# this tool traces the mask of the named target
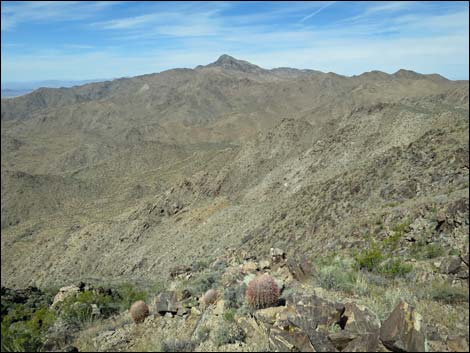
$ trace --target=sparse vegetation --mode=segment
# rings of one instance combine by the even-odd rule
[[[449,283],[445,281],[436,281],[426,288],[427,292],[424,295],[429,298],[436,301],[441,301],[450,304],[454,304],[469,301],[469,296],[468,287],[453,286]]]

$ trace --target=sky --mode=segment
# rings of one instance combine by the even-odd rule
[[[10,81],[77,80],[126,77],[157,72],[173,68],[184,67],[191,68],[213,62],[222,54],[227,54],[265,68],[288,67],[334,72],[349,76],[375,70],[391,73],[403,68],[423,73],[438,73],[450,79],[469,79],[469,2],[371,2],[291,2],[163,2],[115,1],[1,1],[1,83]]]

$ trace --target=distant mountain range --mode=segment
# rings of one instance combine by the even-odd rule
[[[55,80],[35,81],[13,82],[3,82],[1,85],[1,98],[15,97],[23,95],[31,92],[39,88],[50,88],[71,87],[88,83],[104,81],[104,79],[97,79],[93,80]]]

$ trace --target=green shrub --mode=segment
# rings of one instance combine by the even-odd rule
[[[37,351],[41,350],[43,344],[45,334],[49,328],[53,325],[56,319],[55,313],[47,307],[33,308],[29,308],[21,304],[17,304],[9,314],[2,316],[1,331],[1,352],[18,351]]]
[[[393,259],[395,260],[391,260],[387,261],[378,268],[378,272],[383,275],[387,277],[393,278],[398,277],[403,277],[407,274],[411,272],[413,270],[413,266],[410,264],[406,264],[400,259]]]
[[[365,294],[367,291],[367,281],[364,275],[356,270],[351,264],[352,263],[338,257],[333,259],[330,263],[321,267],[317,267],[318,270],[316,276],[320,286],[330,290],[341,291],[353,294]]]
[[[125,283],[117,286],[116,290],[117,294],[116,303],[119,307],[119,311],[123,311],[128,309],[132,304],[140,300],[147,301],[149,294],[144,290],[138,289],[131,284]]]
[[[377,269],[380,263],[384,260],[384,256],[381,251],[377,246],[373,244],[369,249],[363,251],[355,256],[356,262],[359,269],[365,269],[371,272]]]
[[[229,322],[235,322],[235,310],[233,309],[229,309],[224,312],[224,319]]]

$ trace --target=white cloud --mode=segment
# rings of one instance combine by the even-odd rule
[[[41,23],[55,21],[75,21],[87,18],[111,6],[123,3],[118,1],[107,1],[87,2],[79,1],[22,1],[20,2],[2,2],[1,11],[1,30],[4,31],[12,30],[23,23]]]

